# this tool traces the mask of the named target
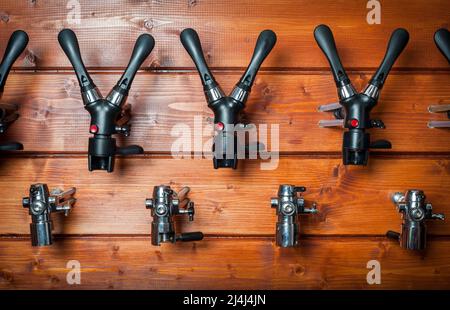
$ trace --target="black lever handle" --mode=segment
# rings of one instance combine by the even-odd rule
[[[450,64],[450,31],[444,28],[442,28],[437,31],[434,36],[434,39],[437,46],[441,52]]]
[[[0,151],[8,151],[23,150],[23,145],[21,143],[15,142],[7,142],[9,143],[4,143],[0,144]]]
[[[392,231],[388,231],[386,234],[387,237],[391,239],[399,241],[400,239],[400,235],[401,237],[400,233]]]
[[[277,39],[276,34],[271,30],[263,30],[260,34],[257,40],[253,55],[249,65],[247,69],[241,78],[238,85],[246,90],[250,89],[252,86],[256,77],[257,72],[265,59],[271,51],[276,43]]]
[[[177,235],[176,240],[177,241],[187,242],[192,241],[199,241],[203,239],[204,237],[203,233],[201,232],[190,232],[188,233],[183,233],[179,235]]]
[[[129,145],[131,146],[122,147],[118,147],[116,151],[116,154],[121,155],[129,155],[138,154],[142,154],[144,151],[142,147],[137,145]]]
[[[382,62],[378,69],[372,78],[369,83],[375,86],[379,89],[382,88],[393,65],[406,46],[409,40],[409,33],[404,29],[398,27],[392,34],[387,47],[386,53]]]
[[[14,63],[27,46],[29,40],[28,36],[25,32],[21,30],[16,30],[11,36],[9,40],[2,60],[0,64],[0,92],[3,92],[4,87],[10,70]]]
[[[314,36],[317,43],[325,55],[331,67],[333,74],[337,87],[341,87],[345,85],[350,84],[350,80],[343,67],[337,50],[335,41],[331,29],[326,25],[320,25],[315,28],[314,32]]]
[[[137,72],[145,60],[149,55],[153,49],[155,45],[155,40],[151,35],[147,34],[140,35],[135,44],[130,61],[124,73],[118,82],[116,86],[126,93],[130,90],[133,80]]]
[[[215,87],[218,85],[213,76],[209,68],[206,63],[202,49],[199,37],[197,33],[194,29],[188,28],[182,31],[180,35],[180,39],[182,44],[194,62],[197,69],[200,75],[203,85],[206,89],[210,89]]]
[[[377,140],[375,141],[374,141],[370,144],[370,148],[375,149],[391,149],[392,147],[392,145],[390,141],[386,140]]]
[[[58,38],[59,43],[66,55],[69,59],[74,69],[77,76],[78,81],[80,85],[82,92],[96,87],[86,69],[84,65],[83,61],[81,57],[80,50],[77,38],[75,34],[72,30],[68,29],[64,29],[59,33]]]

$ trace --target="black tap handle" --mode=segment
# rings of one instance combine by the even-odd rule
[[[350,84],[350,80],[343,67],[337,50],[335,41],[331,29],[326,25],[320,25],[315,28],[314,32],[314,36],[317,43],[325,55],[331,67],[332,71],[337,87],[341,87],[345,85]]]
[[[294,188],[294,192],[304,192],[306,191],[306,187],[302,186],[297,186],[295,187]]]
[[[127,155],[140,154],[144,153],[144,151],[142,147],[137,145],[129,145],[131,146],[122,147],[118,147],[116,151],[116,154],[121,155]]]
[[[374,141],[370,144],[370,148],[375,149],[391,149],[392,147],[392,145],[390,141],[386,140],[377,140],[375,141]]]
[[[400,235],[401,237],[400,233],[392,231],[388,231],[386,234],[386,238],[387,237],[391,239],[399,241],[400,239]]]
[[[188,28],[182,31],[180,35],[180,39],[182,44],[192,59],[200,75],[202,83],[205,89],[210,89],[218,86],[209,68],[206,63],[202,49],[201,43],[199,37],[197,33],[194,29]]]
[[[398,27],[392,34],[387,47],[386,53],[382,62],[378,69],[372,78],[369,83],[375,86],[380,89],[382,88],[393,65],[406,46],[409,40],[409,33],[404,29]]]
[[[17,142],[7,142],[9,143],[4,143],[0,144],[0,151],[8,151],[23,150],[23,146],[21,143]]]
[[[80,50],[77,38],[75,34],[72,30],[68,29],[64,29],[58,34],[58,39],[59,43],[72,65],[74,69],[77,76],[78,81],[82,91],[86,91],[96,87],[86,69],[80,54]]]
[[[442,28],[437,31],[434,36],[434,39],[437,46],[441,52],[450,64],[450,31],[444,28]]]
[[[10,70],[14,63],[27,46],[29,40],[28,36],[25,32],[21,30],[16,30],[11,36],[9,40],[2,60],[0,64],[0,92],[3,92],[4,87]]]
[[[187,242],[192,241],[199,241],[203,239],[204,237],[203,233],[201,232],[190,232],[188,233],[183,233],[179,235],[177,235],[176,240],[177,241]]]
[[[135,44],[130,61],[124,73],[118,82],[116,90],[120,90],[122,92],[126,94],[130,89],[134,78],[137,72],[145,60],[149,55],[153,49],[155,45],[155,40],[151,35],[147,34],[140,35]]]
[[[271,51],[276,43],[277,39],[276,34],[271,30],[263,30],[260,34],[257,40],[253,55],[249,65],[246,71],[241,78],[238,86],[248,91],[252,86],[256,77],[257,72],[265,59]]]

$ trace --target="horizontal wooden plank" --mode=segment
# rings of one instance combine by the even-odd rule
[[[316,111],[319,105],[336,101],[336,92],[332,77],[327,73],[304,74],[290,73],[266,74],[259,75],[246,108],[246,119],[255,124],[279,125],[279,149],[283,152],[340,152],[343,129],[318,128],[319,119],[332,119],[333,115]],[[55,74],[12,74],[3,97],[4,102],[19,102],[21,117],[8,131],[5,139],[21,141],[28,152],[87,152],[89,116],[83,107],[78,85],[73,73]],[[170,152],[174,141],[180,140],[179,136],[171,133],[178,126],[188,126],[189,130],[182,131],[191,135],[184,138],[193,151],[211,150],[206,143],[212,135],[211,125],[212,113],[206,104],[197,74],[141,74],[136,78],[129,100],[133,107],[132,132],[130,138],[124,139],[120,143],[141,144],[147,152]],[[395,74],[390,77],[383,91],[379,104],[372,113],[373,117],[382,119],[386,124],[387,130],[375,129],[370,130],[374,139],[389,139],[393,143],[393,152],[450,152],[450,131],[443,129],[429,129],[426,124],[430,120],[445,120],[446,116],[442,114],[430,114],[427,110],[428,105],[442,103],[450,99],[450,74]],[[118,75],[95,74],[94,78],[105,95],[118,79]],[[224,73],[217,76],[226,91],[231,90],[240,75]],[[352,76],[358,89],[362,89],[371,77],[361,72]],[[192,142],[203,127],[203,144],[197,145]],[[199,127],[194,127],[195,118],[199,121]]]
[[[305,197],[309,203],[317,202],[319,215],[301,216],[301,234],[328,235],[384,235],[387,230],[399,230],[401,218],[390,198],[393,193],[413,188],[423,189],[434,206],[434,211],[450,214],[450,203],[447,190],[450,186],[450,159],[373,158],[369,167],[344,167],[339,159],[291,157],[281,158],[276,170],[262,170],[259,161],[241,161],[237,172],[227,169],[213,170],[212,161],[187,159],[179,160],[147,157],[143,158],[119,158],[115,173],[109,174],[101,171],[87,172],[87,158],[3,158],[0,168],[0,234],[28,234],[30,218],[27,211],[21,207],[22,197],[27,195],[30,184],[39,182],[48,183],[50,187],[62,186],[66,188],[72,186],[77,188],[77,204],[69,217],[54,215],[56,234],[150,234],[151,213],[144,206],[145,198],[150,198],[154,185],[169,184],[176,190],[186,185],[191,188],[190,198],[197,204],[195,222],[188,223],[186,218],[177,218],[182,231],[201,231],[209,235],[274,235],[276,219],[275,210],[270,208],[270,198],[276,195],[279,184],[303,185],[307,187]],[[430,221],[428,225],[430,234],[441,235],[450,235],[450,225],[445,221]]]
[[[73,28],[77,33],[85,63],[90,67],[124,67],[127,63],[134,43],[139,34],[147,32],[156,38],[156,49],[146,62],[144,67],[194,67],[179,41],[179,35],[183,28],[191,27],[198,30],[210,65],[214,67],[245,67],[251,56],[257,36],[262,29],[272,28],[278,35],[277,46],[265,63],[266,67],[324,68],[329,66],[313,39],[313,30],[318,24],[327,23],[333,28],[343,63],[349,67],[377,67],[381,61],[391,32],[399,26],[409,30],[411,37],[409,46],[397,63],[399,67],[422,68],[448,68],[448,64],[434,45],[433,34],[440,27],[448,27],[450,18],[449,3],[441,0],[419,1],[406,0],[383,2],[381,10],[381,25],[371,25],[367,23],[367,2],[336,0],[317,1],[261,0],[256,2],[251,0],[203,1],[97,1],[79,0],[79,6],[68,8],[59,1],[22,1],[4,0],[0,12],[0,52],[3,52],[10,34],[17,29],[23,29],[29,33],[31,40],[26,53],[17,64],[18,67],[68,67],[69,63],[57,43],[57,32],[66,27]],[[78,11],[80,19],[75,20]]]
[[[396,243],[382,239],[335,238],[327,239],[305,239],[299,249],[278,249],[271,241],[263,239],[207,239],[201,242],[152,247],[146,238],[112,238],[96,239],[59,239],[52,247],[32,248],[28,241],[0,240],[0,289],[213,289],[433,289],[447,289],[450,284],[450,242],[446,240],[433,240],[423,255],[401,249]],[[368,271],[366,267],[369,260],[379,260],[381,268],[381,285],[368,285],[366,279]],[[78,260],[81,266],[81,285],[67,285],[66,278],[68,272],[67,263],[71,260]]]

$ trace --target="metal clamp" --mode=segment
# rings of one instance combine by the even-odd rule
[[[193,221],[195,212],[194,203],[187,198],[187,196],[190,190],[189,187],[182,188],[178,194],[170,188],[170,186],[161,185],[159,186],[155,186],[153,192],[153,198],[145,201],[146,208],[151,210],[151,214],[153,218],[151,231],[152,245],[156,245],[158,246],[162,243],[169,242],[174,243],[177,241],[187,242],[188,241],[198,241],[203,239],[203,232],[198,232],[183,233],[177,235],[175,229],[175,224],[173,220],[173,216],[181,214],[188,215],[189,221]]]
[[[299,233],[299,222],[298,215],[305,214],[314,214],[318,212],[315,203],[309,208],[305,207],[305,199],[298,194],[307,190],[305,187],[297,187],[293,185],[279,185],[278,196],[279,197],[271,198],[271,207],[276,208],[276,212],[278,216],[278,220],[276,226],[276,245],[282,247],[292,247],[298,245]]]
[[[33,222],[30,225],[30,229],[32,246],[44,246],[51,245],[53,242],[52,234],[53,226],[53,222],[51,218],[51,213],[58,213],[63,212],[65,216],[68,216],[76,200],[74,197],[76,189],[73,187],[66,191],[59,189],[54,189],[50,193],[47,184],[37,184],[30,185],[29,193],[29,197],[23,198],[22,203],[23,207],[28,208]]]
[[[387,232],[387,237],[396,240],[400,242],[401,247],[411,250],[424,250],[426,247],[426,227],[425,220],[431,219],[444,220],[445,218],[444,214],[436,214],[432,212],[432,204],[427,202],[426,201],[426,197],[423,191],[421,190],[412,189],[407,191],[405,194],[398,192],[393,195],[392,199],[398,210],[402,215],[403,220],[401,233],[390,231]]]
[[[427,125],[428,125],[429,128],[450,128],[450,104],[443,104],[439,105],[430,105],[427,110],[431,113],[446,113],[449,120],[445,121],[429,121]]]

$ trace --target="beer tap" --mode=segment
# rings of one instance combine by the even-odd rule
[[[389,42],[385,56],[381,64],[369,82],[364,92],[358,93],[353,86],[341,63],[331,29],[325,25],[321,25],[315,28],[314,34],[316,41],[328,60],[331,67],[335,82],[338,90],[339,102],[320,106],[319,111],[332,111],[336,120],[323,120],[319,122],[319,127],[331,127],[342,126],[347,129],[343,136],[342,152],[344,165],[368,165],[369,149],[389,149],[392,147],[390,142],[386,140],[370,141],[370,134],[365,131],[371,128],[385,128],[383,121],[371,118],[370,113],[377,103],[381,90],[394,63],[406,46],[409,39],[409,35],[407,31],[403,29],[397,29],[393,32]]]

